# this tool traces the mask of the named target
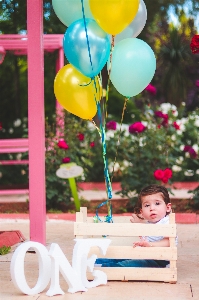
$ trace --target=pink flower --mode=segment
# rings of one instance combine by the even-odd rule
[[[91,142],[90,145],[91,148],[95,147],[95,143],[93,142]]]
[[[191,146],[187,145],[185,145],[183,151],[185,152],[189,152],[189,153],[191,157],[192,158],[196,158],[197,157],[197,153],[196,152]]]
[[[154,176],[156,180],[162,180],[163,176],[164,178],[164,174],[163,170],[159,169],[158,169],[154,171]]]
[[[173,122],[173,127],[177,130],[181,129],[180,128],[180,126],[175,122]]]
[[[168,125],[168,114],[165,114],[160,111],[155,111],[154,113],[156,117],[162,118],[163,120],[161,124],[161,125],[165,126]]]
[[[110,130],[116,130],[117,126],[117,123],[114,121],[109,121],[106,125],[107,129]]]
[[[196,80],[195,83],[196,86],[199,87],[199,80]]]
[[[165,120],[168,120],[168,114],[162,114],[162,118]]]
[[[185,145],[183,151],[185,152],[189,152],[190,148],[193,148],[191,146],[187,145]]]
[[[136,122],[132,124],[129,126],[129,131],[131,134],[135,133],[139,133],[143,132],[146,128],[141,122]]]
[[[156,117],[164,118],[163,117],[163,113],[160,111],[155,111],[154,113]]]
[[[192,158],[196,158],[197,156],[197,154],[195,150],[191,147],[190,147],[189,151],[188,151],[191,157]]]
[[[167,127],[168,125],[168,119],[164,119],[161,124],[163,126]]]
[[[57,145],[58,145],[59,148],[64,149],[68,149],[69,147],[67,143],[62,139],[60,139]]]
[[[154,95],[156,94],[157,90],[153,85],[149,84],[145,89],[146,90],[150,93]]]
[[[84,139],[84,134],[80,133],[79,132],[77,136],[80,141],[83,141]]]
[[[70,161],[70,157],[66,157],[62,159],[62,162],[65,163],[69,163]]]

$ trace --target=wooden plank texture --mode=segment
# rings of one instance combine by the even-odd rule
[[[163,268],[127,268],[123,267],[119,268],[116,267],[112,268],[106,268],[98,267],[100,268],[95,268],[95,270],[100,270],[106,273],[107,275],[108,280],[124,280],[153,281],[161,281],[175,283],[177,280],[177,269]],[[87,271],[87,276],[88,280],[94,279],[93,278],[92,273],[88,272]]]
[[[116,223],[130,223],[130,218],[132,217],[128,216],[113,216],[113,222]],[[87,223],[94,223],[93,217],[87,217]],[[104,218],[102,217],[100,217],[103,222]]]
[[[105,256],[102,255],[101,252],[98,247],[92,247],[89,253],[89,255],[95,254],[99,257],[108,258],[115,258],[134,259],[148,259],[169,260],[177,260],[177,247],[172,247],[174,248],[168,247],[155,247],[147,248],[137,247],[133,248],[132,246],[109,246],[108,248]]]
[[[88,223],[75,222],[74,225],[74,233],[76,236],[79,235],[98,235],[121,236],[156,236],[175,237],[176,235],[176,224],[169,224],[159,225],[159,224],[155,226],[150,224],[122,223],[93,223],[92,225]]]
[[[97,255],[98,257],[113,258],[136,259],[147,259],[170,260],[170,268],[115,268],[102,268],[97,267],[94,269],[104,271],[107,275],[108,280],[119,280],[126,281],[124,280],[151,281],[160,281],[173,283],[177,283],[177,270],[176,266],[177,256],[177,248],[175,244],[176,231],[175,216],[173,213],[169,216],[170,224],[158,224],[155,226],[150,226],[154,224],[140,223],[130,223],[130,217],[119,217],[113,218],[114,223],[108,223],[104,222],[100,223],[94,223],[93,217],[87,217],[87,212],[86,208],[81,208],[79,213],[75,214],[77,215],[76,221],[74,224],[74,234],[78,237],[94,236],[95,237],[102,238],[102,236],[106,236],[116,242],[117,237],[120,240],[134,237],[141,236],[160,236],[169,237],[170,243],[170,247],[136,247],[134,248],[130,245],[120,243],[116,246],[109,246],[105,256],[102,255],[98,247],[92,247],[90,251],[89,256],[93,254]],[[87,278],[90,280],[94,279],[91,273],[87,272]]]

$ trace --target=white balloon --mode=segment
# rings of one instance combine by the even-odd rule
[[[122,32],[115,36],[115,44],[119,42],[124,39],[129,38],[134,38],[138,36],[140,34],[144,27],[146,23],[147,17],[147,11],[146,6],[143,0],[140,0],[139,8],[137,13],[135,17],[128,27],[126,27]]]

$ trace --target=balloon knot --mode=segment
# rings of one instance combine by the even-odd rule
[[[91,84],[92,80],[92,77],[89,83],[78,84],[80,85],[78,86],[87,86]]]

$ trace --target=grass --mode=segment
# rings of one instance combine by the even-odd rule
[[[57,209],[52,209],[52,208],[48,210],[47,213],[54,213],[58,214],[62,213],[62,211]]]
[[[2,246],[0,249],[0,255],[5,255],[10,252],[11,248],[10,246],[6,247],[8,246]]]

